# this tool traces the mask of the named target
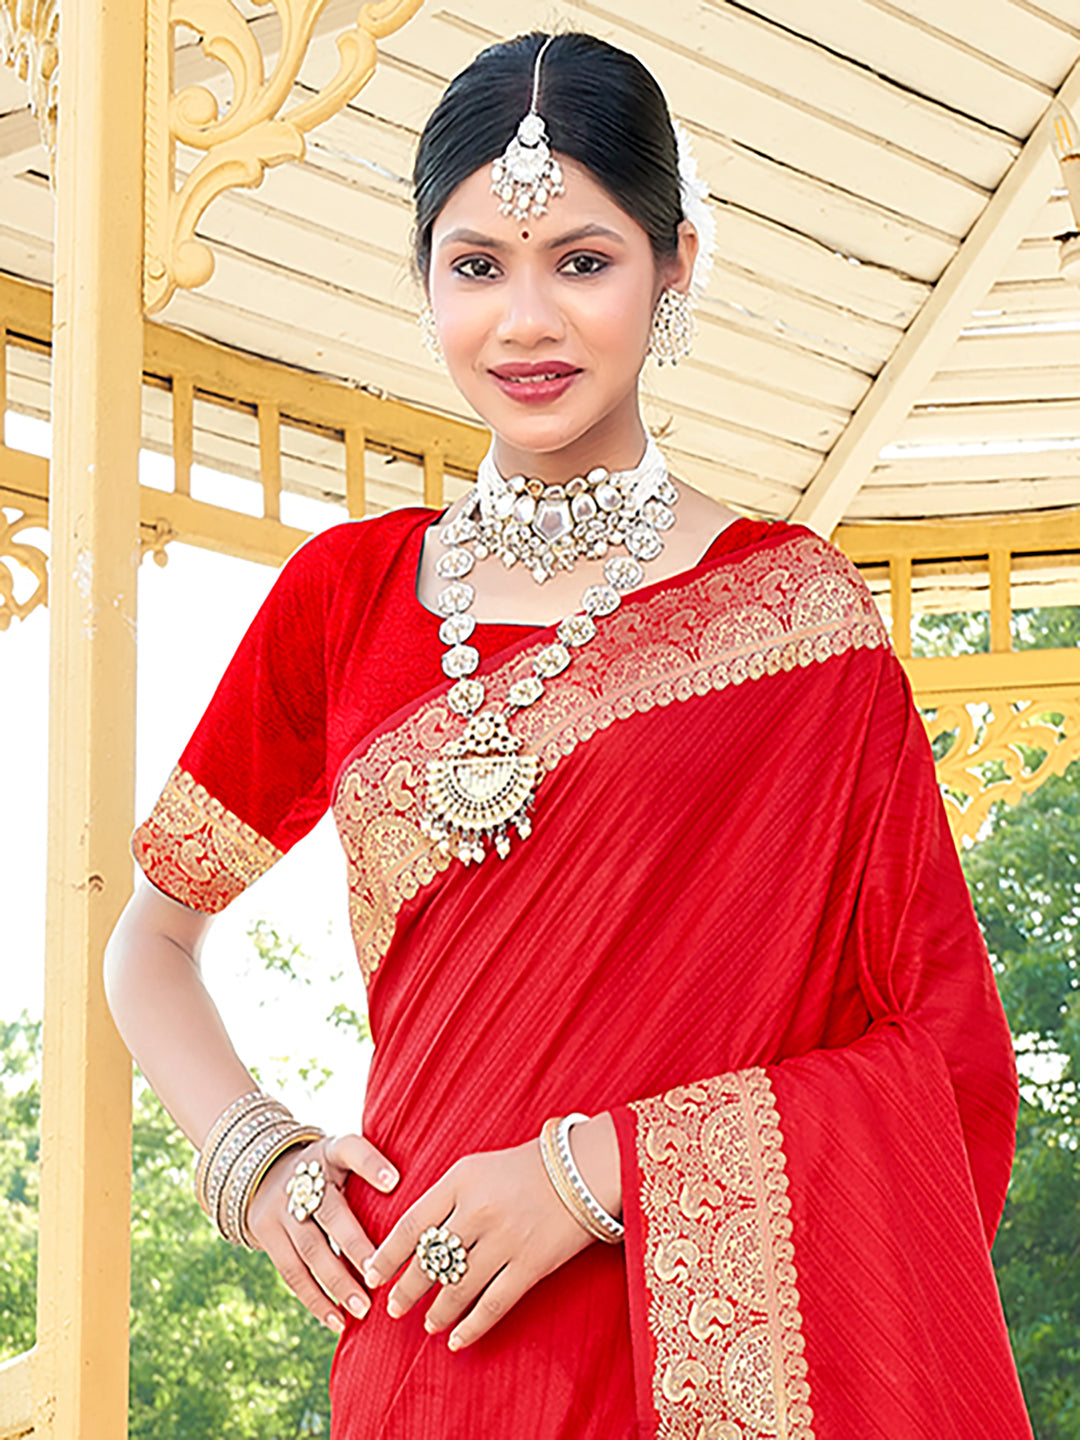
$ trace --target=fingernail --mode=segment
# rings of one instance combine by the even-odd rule
[[[383,1282],[383,1277],[377,1268],[369,1261],[365,1261],[363,1267],[363,1272],[365,1281],[370,1287],[375,1288]]]
[[[330,1314],[327,1318],[325,1323],[331,1330],[340,1335],[345,1330],[344,1322],[341,1317],[336,1314]]]
[[[377,1179],[379,1184],[384,1189],[389,1190],[393,1188],[397,1185],[399,1178],[398,1174],[390,1167],[384,1167],[378,1171]]]
[[[447,1343],[450,1350],[453,1351],[459,1350],[463,1345],[463,1340],[455,1334],[452,1334],[449,1338]]]
[[[403,1307],[397,1298],[392,1298],[388,1301],[387,1310],[389,1317],[396,1319],[403,1313]]]
[[[359,1294],[356,1294],[348,1298],[347,1305],[351,1312],[358,1318],[363,1319],[370,1307],[370,1303],[367,1298]]]
[[[438,1328],[429,1316],[424,1322],[424,1329],[430,1334],[435,1333]]]

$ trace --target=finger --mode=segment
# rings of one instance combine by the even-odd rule
[[[322,1199],[313,1217],[326,1235],[331,1249],[338,1254],[342,1254],[360,1273],[365,1262],[375,1252],[375,1247],[358,1221],[339,1190],[331,1185],[325,1191]]]
[[[466,1313],[508,1261],[505,1247],[492,1237],[484,1236],[469,1250],[466,1274],[458,1283],[439,1286],[425,1317],[424,1324],[429,1333],[437,1333],[449,1328]]]
[[[447,1344],[452,1351],[460,1350],[474,1343],[491,1329],[517,1302],[531,1287],[532,1282],[522,1268],[511,1262],[492,1279],[471,1310],[451,1332]]]
[[[392,1191],[399,1182],[398,1172],[389,1160],[365,1137],[355,1134],[334,1137],[325,1143],[324,1154],[329,1165],[341,1172],[350,1171],[358,1175],[376,1188],[384,1192]],[[334,1176],[335,1183],[339,1183],[343,1176]]]
[[[401,1215],[385,1239],[365,1266],[362,1273],[369,1287],[374,1288],[394,1276],[415,1251],[421,1235],[430,1226],[442,1225],[454,1209],[453,1183],[445,1176]]]
[[[341,1312],[326,1295],[315,1281],[306,1265],[297,1252],[285,1231],[281,1229],[265,1241],[264,1248],[287,1286],[316,1319],[338,1334],[343,1331],[345,1322]]]
[[[370,1299],[342,1261],[334,1254],[322,1229],[308,1220],[300,1222],[290,1221],[286,1229],[295,1251],[310,1273],[327,1294],[345,1306],[358,1318],[364,1318],[370,1307]]]

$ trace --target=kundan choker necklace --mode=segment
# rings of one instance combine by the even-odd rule
[[[616,473],[598,467],[560,487],[518,475],[507,481],[497,471],[490,450],[480,465],[477,483],[454,520],[439,532],[446,551],[436,561],[436,573],[447,583],[437,594],[444,673],[456,682],[446,696],[451,709],[467,721],[464,733],[444,746],[441,756],[428,762],[421,828],[444,854],[454,854],[466,864],[484,859],[489,844],[503,859],[510,853],[512,828],[524,840],[531,832],[530,811],[540,779],[540,756],[520,753],[523,741],[508,728],[515,713],[537,702],[548,682],[570,667],[574,653],[597,635],[596,619],[610,615],[621,605],[622,593],[640,586],[646,564],[664,549],[661,534],[673,525],[678,494],[659,449],[650,436],[642,461],[633,469]],[[556,640],[534,656],[532,674],[513,682],[500,709],[481,710],[487,692],[477,675],[480,653],[470,642],[477,622],[471,613],[476,588],[466,580],[477,561],[497,554],[508,568],[522,562],[540,584],[558,569],[572,570],[579,558],[602,559],[615,547],[628,553],[608,556],[604,566],[605,582],[585,588],[579,610],[565,617],[556,627]]]

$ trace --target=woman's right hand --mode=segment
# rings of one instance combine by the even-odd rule
[[[347,1176],[353,1172],[385,1194],[394,1189],[400,1179],[394,1166],[367,1140],[356,1133],[321,1140],[286,1152],[267,1172],[250,1201],[245,1224],[250,1239],[266,1252],[289,1287],[317,1319],[339,1334],[344,1328],[343,1306],[359,1319],[366,1314],[372,1301],[349,1267],[358,1272],[375,1247],[350,1210],[343,1191]],[[320,1160],[327,1184],[317,1211],[301,1222],[289,1215],[286,1187],[300,1161]],[[341,1254],[335,1254],[331,1239]]]

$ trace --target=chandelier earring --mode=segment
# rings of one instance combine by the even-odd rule
[[[675,364],[690,353],[695,333],[694,308],[689,294],[666,287],[659,297],[654,313],[648,352],[660,366],[667,362]]]
[[[433,360],[438,364],[444,364],[445,360],[442,350],[435,318],[433,310],[429,302],[425,300],[418,314],[418,321],[422,342]]]

